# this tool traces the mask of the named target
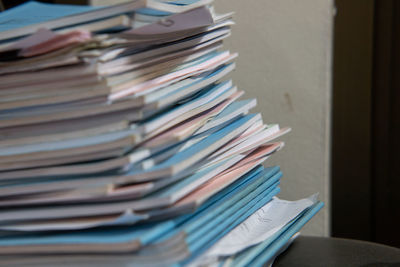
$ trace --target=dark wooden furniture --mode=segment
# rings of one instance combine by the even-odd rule
[[[336,0],[337,13],[335,21],[333,99],[332,166],[332,236],[367,240],[400,247],[400,230],[398,221],[400,217],[400,159],[399,153],[400,149],[400,1],[394,0]]]

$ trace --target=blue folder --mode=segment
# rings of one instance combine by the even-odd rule
[[[267,262],[271,260],[277,255],[281,248],[285,246],[292,236],[298,232],[324,205],[323,202],[318,202],[308,208],[299,215],[271,237],[263,242],[253,247],[251,247],[235,256],[232,266],[238,267],[251,266],[263,266]]]
[[[14,29],[38,23],[44,22],[63,17],[71,15],[74,15],[101,8],[104,8],[100,6],[96,7],[92,6],[78,5],[50,4],[33,1],[30,1],[13,8],[0,13],[0,32]]]
[[[0,239],[0,247],[5,246],[32,245],[36,244],[40,245],[47,244],[72,244],[101,243],[110,244],[124,242],[131,242],[135,240],[139,241],[141,245],[146,245],[161,241],[169,238],[163,236],[171,236],[175,233],[187,230],[187,233],[192,233],[197,227],[192,228],[187,225],[193,225],[200,214],[205,213],[221,204],[227,199],[220,197],[221,198],[210,205],[211,199],[209,203],[203,204],[209,207],[199,209],[196,213],[191,216],[179,217],[175,219],[157,223],[150,223],[136,226],[112,227],[90,230],[44,234],[37,234],[21,236],[8,237]],[[255,179],[264,178],[264,185],[261,190],[271,187],[276,187],[277,180],[279,180],[281,173],[276,173],[277,168],[272,168],[251,176]],[[270,192],[266,189],[264,193],[259,194],[259,192],[251,193],[255,198],[254,199],[265,197],[265,193]],[[234,183],[230,188],[236,188],[235,193],[239,190],[247,189],[245,186],[238,186]],[[224,190],[218,194],[230,193]],[[250,204],[252,208],[255,204],[250,201]],[[245,180],[249,177],[246,176],[241,179]],[[236,196],[233,192],[229,195]],[[235,219],[232,216],[231,220]]]

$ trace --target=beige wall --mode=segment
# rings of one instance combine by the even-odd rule
[[[327,205],[306,227],[301,233],[313,235],[329,235],[330,186],[329,171],[329,162],[331,90],[331,59],[333,16],[333,0],[229,0],[215,0],[216,10],[220,12],[235,11],[235,24],[232,35],[225,45],[230,50],[239,52],[239,57],[233,78],[238,88],[246,90],[246,97],[256,97],[258,101],[258,110],[262,113],[265,123],[279,122],[281,126],[292,126],[292,131],[284,140],[286,144],[285,148],[272,158],[268,164],[279,164],[284,174],[281,186],[281,197],[289,199],[298,199],[316,192],[320,192],[320,197]]]

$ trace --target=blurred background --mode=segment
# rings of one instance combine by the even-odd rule
[[[239,88],[246,91],[246,97],[256,97],[258,101],[257,111],[262,112],[264,121],[292,127],[292,131],[284,140],[287,146],[266,164],[272,165],[279,162],[284,172],[281,197],[288,199],[298,199],[318,191],[326,206],[306,227],[302,233],[309,235],[343,237],[371,241],[400,247],[400,175],[400,7],[400,1],[392,0],[248,0],[214,0],[217,11],[234,11],[236,25],[225,46],[240,54],[236,69],[231,76]],[[77,4],[105,5],[124,1],[89,0],[61,1],[44,1],[42,2]],[[25,2],[21,0],[2,0],[0,7],[4,10]]]

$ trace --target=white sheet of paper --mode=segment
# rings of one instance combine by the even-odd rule
[[[317,199],[317,193],[307,198],[296,201],[290,201],[282,200],[276,197],[243,222],[229,233],[212,247],[208,251],[204,256],[213,258],[221,256],[227,256],[232,255],[252,246],[262,242],[270,237],[289,222],[301,213],[305,209],[309,207],[315,203]]]

